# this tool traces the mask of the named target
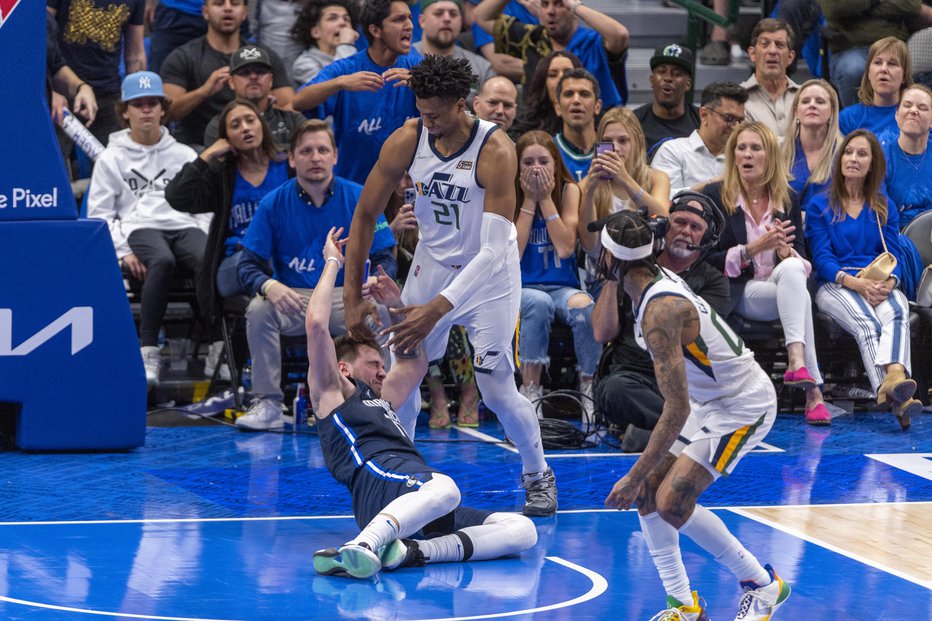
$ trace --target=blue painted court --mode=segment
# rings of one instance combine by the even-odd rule
[[[556,517],[536,520],[540,543],[522,556],[503,560],[410,568],[365,581],[316,576],[310,562],[313,550],[342,543],[356,533],[348,493],[329,479],[313,432],[246,434],[225,426],[149,428],[145,447],[126,453],[54,454],[0,453],[3,501],[0,516],[0,618],[12,620],[138,619],[271,620],[328,619],[648,619],[663,607],[664,595],[633,512],[607,511],[602,504],[605,495],[636,459],[606,444],[585,450],[548,452],[560,489],[560,511]],[[714,484],[704,499],[762,562],[770,562],[793,587],[793,595],[776,617],[785,620],[932,619],[932,446],[932,416],[919,416],[904,434],[888,412],[838,417],[830,428],[806,427],[799,415],[781,415],[765,444],[745,459],[732,477]],[[456,429],[437,431],[419,428],[418,445],[427,459],[457,479],[466,504],[496,510],[518,510],[523,502],[517,454],[498,444],[501,428],[487,421],[478,433]],[[685,537],[682,552],[693,586],[706,601],[712,620],[733,619],[739,595],[737,580]]]

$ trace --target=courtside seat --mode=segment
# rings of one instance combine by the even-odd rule
[[[930,403],[928,392],[930,379],[932,375],[932,308],[913,307],[913,311],[919,316],[918,337],[918,343],[914,349],[914,367],[919,367],[913,371],[919,371],[921,378],[917,378],[919,385],[919,398],[926,404]],[[932,266],[932,211],[927,211],[914,218],[902,232],[913,242],[919,252],[924,266]],[[916,353],[920,355],[916,361]]]

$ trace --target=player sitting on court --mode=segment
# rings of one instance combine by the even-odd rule
[[[328,330],[335,279],[344,262],[339,237],[343,229],[331,229],[324,247],[324,267],[307,309],[306,323],[309,361],[308,385],[325,462],[332,476],[349,489],[353,500],[353,512],[362,531],[342,547],[319,550],[314,555],[314,568],[320,574],[367,578],[384,569],[389,570],[432,563],[490,559],[525,551],[538,541],[534,522],[519,514],[487,512],[460,506],[460,492],[452,479],[427,465],[393,411],[392,405],[415,389],[422,379],[420,373],[394,374],[389,382],[375,341],[354,341],[344,336],[332,341]],[[390,307],[401,307],[399,288],[381,269],[377,282],[369,291],[377,301]],[[425,356],[423,347],[418,347],[416,356]],[[408,539],[419,532],[425,539]]]

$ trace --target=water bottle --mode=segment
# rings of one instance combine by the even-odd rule
[[[252,388],[251,362],[251,358],[248,358],[244,364],[242,368],[240,376],[241,384],[243,388],[246,392],[250,392]]]
[[[294,420],[294,426],[296,429],[305,425],[307,421],[307,390],[303,382],[296,385],[296,392],[292,407],[292,412]]]
[[[99,155],[105,148],[89,130],[75,117],[69,111],[65,110],[62,117],[61,128],[65,133],[90,159],[95,161]]]

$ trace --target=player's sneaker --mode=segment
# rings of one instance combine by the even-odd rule
[[[691,605],[682,604],[675,598],[671,596],[667,596],[667,609],[661,611],[652,617],[649,621],[710,621],[699,598],[697,592],[693,591],[692,596],[693,601]]]
[[[548,468],[544,473],[530,473],[522,475],[522,484],[526,490],[526,501],[522,513],[527,516],[546,517],[554,514],[557,509],[557,490],[555,484],[555,479],[552,469]],[[537,474],[543,475],[535,480],[530,480]]]
[[[316,571],[321,574],[326,575],[358,578],[362,579],[371,577],[380,571],[381,563],[378,556],[364,543],[357,544],[347,544],[338,549],[330,548],[319,550],[313,554],[313,564]]]
[[[791,587],[778,577],[770,564],[764,566],[773,581],[769,584],[761,587],[752,581],[740,582],[744,593],[739,603],[739,611],[734,621],[767,621],[771,619],[776,609],[784,603],[791,593]]]
[[[412,539],[397,539],[390,543],[381,547],[378,552],[383,570],[390,571],[406,567],[421,567],[426,564],[426,560],[416,541]]]

